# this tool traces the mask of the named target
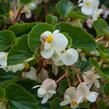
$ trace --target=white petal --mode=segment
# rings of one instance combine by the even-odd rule
[[[60,105],[60,106],[64,106],[70,104],[71,102],[72,101],[65,100],[61,102]]]
[[[41,103],[44,104],[48,101],[48,98],[49,97],[45,96],[42,101]]]
[[[55,34],[59,33],[59,30],[55,30],[52,35],[55,36]]]
[[[76,61],[77,63],[78,57],[78,53],[75,49],[71,48],[69,49],[68,49],[63,53],[61,55],[62,62],[66,65],[71,65],[75,63]]]
[[[4,52],[0,52],[0,66],[3,67],[7,67],[7,53]]]
[[[30,13],[26,13],[26,17],[27,19],[31,18],[32,14]]]
[[[54,90],[49,90],[47,91],[51,94],[56,94],[56,91]]]
[[[47,59],[51,58],[53,55],[54,51],[55,50],[51,48],[48,50],[42,50],[41,52],[41,56]]]
[[[41,37],[46,38],[50,35],[51,35],[53,34],[49,31],[45,31],[45,32],[41,34]]]
[[[62,34],[60,33],[55,33],[57,34],[53,35],[53,46],[55,49],[56,50],[61,50],[59,51],[65,50],[66,46],[67,48],[68,41],[66,37]]]
[[[37,85],[33,87],[33,89],[36,88],[40,87],[42,85]]]
[[[80,3],[79,6],[80,7],[84,6],[84,3]]]
[[[88,8],[85,6],[84,5],[81,9],[82,13],[86,15],[92,15],[93,11],[92,9]]]
[[[46,90],[45,90],[41,88],[38,89],[38,94],[42,95],[46,94]]]
[[[94,84],[97,88],[100,88],[100,85],[99,80],[96,80]]]
[[[98,97],[98,93],[94,92],[91,92],[89,96],[87,96],[87,100],[91,102],[95,102],[97,97]]]
[[[30,10],[34,10],[36,8],[36,4],[34,2],[30,4],[29,3]]]

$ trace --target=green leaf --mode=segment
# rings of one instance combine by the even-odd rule
[[[16,24],[12,26],[9,27],[9,31],[10,30],[14,32],[16,36],[21,36],[25,34],[28,34],[33,26],[37,24],[39,22],[35,22],[31,23],[27,23],[21,24]]]
[[[104,94],[109,97],[109,82],[106,82],[104,86]]]
[[[8,105],[9,109],[39,109],[38,106],[37,102],[33,96],[19,85],[14,84],[10,84],[12,85],[8,85],[5,89],[6,95],[6,97],[8,101]]]
[[[62,100],[58,97],[56,97],[52,100],[51,105],[51,109],[70,109],[66,106],[60,106],[60,102],[62,102]]]
[[[27,35],[23,35],[25,36],[22,36],[18,42],[13,46],[9,52],[8,57],[8,65],[13,65],[22,63],[26,60],[32,57],[33,57],[33,53],[28,46],[27,39],[28,41],[28,39]]]
[[[7,30],[2,30],[4,31],[0,31],[0,51],[3,51],[7,49],[14,43],[16,38],[15,34],[11,31]]]
[[[86,102],[87,103],[82,103],[79,105],[79,109],[90,109],[90,103]]]
[[[80,68],[81,70],[81,72],[85,72],[91,69],[91,63],[88,61],[83,61]]]
[[[20,3],[24,5],[27,5],[35,1],[36,0],[20,0]]]
[[[101,109],[109,109],[107,108],[106,108],[106,104],[103,100],[99,100],[97,103],[98,108]]]
[[[88,16],[87,16],[82,13],[81,12],[79,9],[74,9],[76,10],[71,9],[73,10],[69,12],[68,16],[72,19],[74,20],[75,18],[75,20],[80,19],[84,19],[82,20],[87,19],[88,19]]]
[[[53,26],[57,24],[58,20],[58,17],[57,17],[53,15],[48,14],[46,17],[46,22],[49,24],[53,25]]]
[[[74,6],[72,3],[72,2],[66,0],[63,0],[59,1],[56,5],[57,12],[64,18],[66,19],[68,16],[68,14]]]
[[[92,36],[85,31],[79,27],[73,26],[67,23],[60,23],[56,25],[56,29],[59,29],[61,33],[62,32],[66,32],[72,39],[72,44],[73,46],[82,48],[84,47],[87,48],[85,47],[90,48],[96,47],[96,44]]]
[[[107,28],[108,26],[108,24],[104,21],[106,20],[100,19],[98,20],[96,20],[93,25],[96,31],[98,37],[101,37],[103,34],[103,29]]]
[[[0,85],[7,82],[11,81],[14,77],[14,74],[11,72],[5,72],[4,70],[0,69]]]
[[[5,93],[4,89],[0,87],[0,99],[6,98],[5,97]]]
[[[109,67],[105,67],[101,69],[108,77],[109,75]]]
[[[104,35],[102,35],[106,38],[105,39],[109,41],[109,27],[105,28],[103,30]]]
[[[108,81],[109,81],[109,77],[99,68],[98,61],[94,59],[90,58],[90,63],[91,61],[92,65],[95,65],[93,66],[97,69],[96,70],[100,75],[100,76]]]
[[[58,90],[59,94],[64,95],[65,92],[68,87],[68,84],[66,79],[64,79],[60,81],[59,84]]]
[[[50,31],[53,32],[54,30],[54,29],[51,25],[42,23],[41,23],[39,24],[38,24],[32,28],[32,30],[29,34],[29,39],[28,40],[29,46],[32,50],[36,50],[34,49],[41,47],[40,35],[44,32],[46,31]]]

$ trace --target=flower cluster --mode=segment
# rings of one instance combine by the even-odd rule
[[[79,0],[79,5],[81,8],[82,14],[83,12],[86,16],[87,15],[91,16],[93,20],[97,20],[97,18],[99,18],[101,13],[102,13],[103,10],[98,8],[99,4],[99,0]]]
[[[91,86],[94,85],[98,88],[100,88],[100,85],[98,79],[99,77],[100,79],[99,75],[95,74],[94,70],[90,70],[88,71],[83,73],[83,77],[84,81],[83,82],[79,82],[81,83],[76,87],[72,87],[72,86],[67,89],[66,90],[64,96],[64,100],[59,104],[62,106],[64,106],[70,104],[70,106],[72,109],[77,108],[80,103],[89,101],[90,102],[95,102],[99,94],[97,92],[89,91],[91,90]],[[41,98],[43,98],[42,103],[42,104],[46,103],[48,99],[50,99],[55,93],[56,95],[57,81],[55,82],[56,81],[51,79],[47,79],[43,81],[42,85],[39,85],[32,88],[40,87],[37,92],[38,92],[38,96]]]
[[[41,39],[42,45],[41,56],[46,59],[51,59],[54,63],[56,66],[65,65],[71,65],[75,63],[76,61],[77,63],[78,57],[78,53],[75,49],[71,48],[66,49],[68,44],[68,40],[65,35],[59,32],[59,30],[55,30],[52,34],[50,31],[47,31],[41,34]]]

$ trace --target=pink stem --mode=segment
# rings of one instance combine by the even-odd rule
[[[78,73],[76,73],[78,79],[80,83],[82,82],[80,78]]]
[[[56,79],[56,84],[66,76],[66,74],[62,75],[57,81]]]

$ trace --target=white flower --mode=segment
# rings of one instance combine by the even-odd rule
[[[97,20],[100,16],[100,15],[103,11],[103,9],[95,9],[93,12],[92,17],[93,21]]]
[[[0,52],[0,68],[4,68],[7,67],[7,57],[8,53],[4,52]]]
[[[16,72],[24,69],[25,68],[25,64],[19,64],[15,65],[11,65],[6,68],[6,71],[11,71],[15,73]]]
[[[55,93],[56,95],[56,91],[55,91],[57,87],[57,85],[55,81],[51,79],[46,79],[42,84],[38,90],[38,95],[40,98],[44,98],[43,99],[41,103],[43,104],[47,102],[49,98],[50,99]],[[34,88],[38,87],[36,86],[34,87],[32,88]]]
[[[67,65],[71,65],[75,63],[76,62],[77,62],[79,55],[78,57],[78,52],[74,49],[72,48],[71,48],[67,49],[67,50],[62,52],[60,58],[61,56],[61,59],[63,63],[63,64]]]
[[[98,8],[99,4],[99,0],[83,0],[83,2],[78,5],[81,7],[82,14],[83,13],[86,15],[92,15],[94,10]]]
[[[77,88],[79,97],[81,98],[81,102],[83,102],[85,100],[87,103],[87,100],[91,102],[95,102],[97,97],[98,97],[98,93],[94,92],[90,92],[89,89],[89,87],[88,87],[86,82],[82,82],[82,84],[81,82]]]
[[[24,78],[28,78],[39,81],[42,81],[48,78],[48,72],[44,69],[43,68],[38,76],[36,74],[37,70],[33,67],[30,67],[30,71],[26,72],[23,72],[22,75]]]
[[[32,11],[38,6],[34,3],[36,2],[34,2],[30,4],[25,6],[24,7],[22,12],[26,14],[26,18],[28,19],[31,18],[32,14],[31,10]]]
[[[47,59],[51,58],[53,55],[55,51],[60,51],[65,50],[66,46],[67,48],[68,41],[66,37],[61,33],[57,30],[52,33],[48,31],[47,31],[43,33],[42,33],[41,37],[41,41],[43,41],[44,39],[45,44],[44,42],[44,47],[42,51],[41,52],[41,56]]]
[[[77,108],[80,101],[79,98],[77,91],[75,88],[76,87],[72,87],[68,88],[65,92],[64,97],[64,101],[61,102],[60,105],[63,106],[70,104],[70,107],[73,109]]]
[[[84,72],[83,76],[84,82],[85,80],[86,84],[87,82],[90,87],[91,87],[94,83],[95,87],[100,88],[100,84],[98,78],[100,78],[100,76],[99,75],[94,73],[94,70],[90,70],[86,72]]]

